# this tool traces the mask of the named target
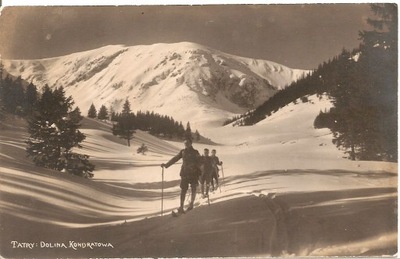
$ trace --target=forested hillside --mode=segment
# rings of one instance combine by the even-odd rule
[[[397,161],[397,73],[398,69],[397,58],[398,53],[397,46],[397,7],[392,4],[372,4],[371,9],[378,19],[367,19],[368,23],[372,26],[374,30],[360,32],[361,43],[359,48],[349,51],[344,49],[341,54],[322,64],[314,72],[299,80],[279,92],[259,107],[247,114],[240,117],[234,124],[239,125],[252,125],[264,119],[284,106],[301,98],[301,102],[307,102],[307,95],[328,93],[333,102],[334,106],[330,111],[321,111],[315,122],[315,127],[320,128],[327,127],[331,129],[334,134],[333,142],[348,155],[350,159],[371,160],[380,160]]]

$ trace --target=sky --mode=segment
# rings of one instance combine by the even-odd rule
[[[0,54],[3,59],[34,59],[59,56],[92,49],[108,45],[121,44],[129,46],[188,41],[202,44],[221,51],[245,57],[270,60],[293,68],[308,69],[316,68],[319,64],[340,53],[343,48],[352,49],[359,45],[359,31],[372,29],[365,20],[372,15],[368,4],[337,4],[247,4],[212,5],[126,6],[6,6],[1,10],[0,21]]]

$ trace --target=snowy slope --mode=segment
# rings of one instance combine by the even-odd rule
[[[180,218],[160,217],[160,199],[163,192],[163,207],[165,214],[179,205],[179,173],[181,164],[177,163],[162,171],[160,164],[168,161],[183,147],[182,143],[161,140],[137,130],[131,147],[111,133],[111,124],[86,118],[82,124],[82,131],[87,137],[80,152],[87,154],[96,166],[92,181],[34,166],[25,154],[26,123],[15,117],[2,126],[0,133],[0,223],[4,236],[0,241],[0,249],[9,257],[158,257],[285,256],[392,255],[396,252],[397,234],[397,163],[366,161],[349,161],[332,143],[332,133],[327,129],[315,129],[312,123],[319,112],[330,108],[332,104],[327,96],[320,98],[313,94],[305,104],[299,100],[284,107],[252,127],[206,127],[202,133],[220,145],[214,146],[194,143],[194,147],[202,153],[204,148],[216,149],[224,168],[220,171],[222,187],[210,195],[211,206],[197,195],[195,210]],[[217,121],[227,114],[242,110],[231,94],[238,88],[250,89],[251,82],[265,82],[274,91],[281,86],[278,82],[294,80],[300,73],[270,62],[246,59],[209,50],[193,43],[129,47],[113,46],[58,58],[36,61],[13,61],[6,64],[13,72],[36,76],[29,79],[56,85],[58,79],[82,106],[99,100],[120,105],[126,96],[133,99],[133,107],[155,110],[185,120],[186,116],[204,125]],[[66,242],[70,240],[111,242],[114,248],[109,250],[33,249],[13,249],[10,243],[14,240],[33,242]],[[221,88],[215,89],[208,84],[214,80],[211,75],[220,75]],[[135,152],[143,142],[150,150],[144,155]],[[109,89],[107,81],[112,85],[121,80],[125,82]],[[159,57],[167,54],[171,55],[161,63]],[[136,56],[146,48],[146,57]],[[178,53],[177,48],[194,48]],[[229,79],[239,83],[230,86]],[[131,60],[142,60],[138,64]]]
[[[168,161],[183,147],[182,143],[168,142],[156,138],[143,131],[137,131],[131,147],[127,147],[125,141],[111,134],[111,124],[85,118],[81,130],[87,137],[83,144],[83,149],[77,151],[90,155],[90,161],[96,165],[93,181],[63,174],[57,178],[58,173],[35,166],[25,155],[24,140],[28,137],[23,123],[15,121],[3,128],[0,138],[0,173],[1,195],[6,201],[1,205],[11,213],[23,210],[17,215],[35,222],[44,222],[72,227],[112,224],[122,219],[130,221],[158,214],[160,209],[160,183],[162,179],[160,164]],[[331,142],[330,133],[324,130],[314,130],[309,124],[314,113],[318,112],[319,108],[330,104],[326,99],[317,104],[305,103],[286,107],[271,116],[270,121],[264,121],[255,127],[226,127],[214,131],[224,145],[213,146],[194,144],[201,153],[204,147],[215,148],[219,157],[223,162],[224,171],[220,173],[224,191],[211,195],[213,203],[226,201],[243,196],[265,194],[272,192],[282,193],[345,190],[349,189],[395,187],[397,182],[393,176],[385,177],[385,171],[396,175],[397,164],[381,162],[363,162],[344,159]],[[176,207],[178,203],[180,162],[165,169],[164,180],[164,209],[170,210]],[[56,212],[66,207],[68,212],[45,216],[38,201]],[[287,127],[287,121],[297,116],[305,123],[299,123],[297,127]],[[147,155],[137,154],[136,149],[143,143],[149,147]],[[21,208],[15,207],[12,202],[24,196],[30,197],[27,201],[24,200]],[[373,172],[383,176],[372,179],[364,176]],[[297,113],[287,113],[287,109],[296,109]],[[317,102],[318,98],[310,97],[311,102]]]
[[[183,42],[182,43],[145,45],[128,47],[120,45],[108,46],[93,50],[55,58],[36,60],[4,60],[5,69],[13,75],[21,75],[23,79],[33,82],[39,86],[47,84],[51,87],[64,86],[68,95],[72,95],[76,103],[82,111],[87,111],[92,102],[98,108],[103,104],[118,111],[127,98],[131,103],[132,110],[152,110],[159,113],[172,116],[176,119],[185,122],[190,120],[195,125],[218,124],[235,114],[241,113],[257,106],[269,98],[278,90],[283,88],[308,71],[289,68],[270,61],[245,58],[227,54],[195,43]]]
[[[374,255],[382,255],[396,247],[397,235],[394,218],[397,194],[397,163],[352,161],[342,158],[343,154],[333,146],[331,133],[327,130],[313,129],[312,123],[319,110],[329,108],[331,104],[327,98],[320,99],[315,96],[308,96],[309,102],[288,105],[253,127],[233,127],[229,125],[209,130],[207,134],[222,145],[212,146],[194,144],[201,153],[204,147],[216,148],[220,159],[224,162],[221,173],[222,190],[211,194],[211,206],[205,206],[207,201],[198,199],[196,204],[201,206],[185,216],[174,220],[169,216],[159,218],[162,172],[160,164],[167,161],[183,147],[182,143],[165,142],[140,131],[136,133],[132,147],[127,147],[124,141],[112,135],[110,124],[88,119],[83,122],[82,130],[87,136],[83,144],[82,152],[90,155],[90,159],[96,166],[93,180],[83,179],[34,166],[25,154],[24,140],[27,136],[25,125],[16,119],[3,127],[0,136],[0,223],[6,234],[0,241],[0,248],[7,252],[8,257],[43,257],[56,254],[60,257],[87,257],[90,251],[92,256],[127,257],[157,257],[174,256],[181,247],[187,247],[186,257],[224,256],[272,256],[277,248],[276,256],[327,255],[364,255],[369,252]],[[10,247],[10,240],[22,240],[28,242],[78,240],[85,241],[108,241],[116,248],[112,250],[58,250],[54,249],[18,250]],[[168,212],[179,205],[179,162],[164,171],[164,211]],[[136,150],[143,142],[150,148],[146,155],[137,154]],[[234,244],[226,251],[221,254],[221,244]],[[204,247],[210,248],[210,254],[204,254]],[[195,244],[203,244],[198,251]]]

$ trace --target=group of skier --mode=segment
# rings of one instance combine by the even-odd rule
[[[203,156],[192,146],[192,142],[189,138],[184,141],[185,148],[180,151],[179,153],[166,163],[161,164],[161,167],[167,168],[181,159],[183,161],[180,172],[181,181],[180,186],[181,190],[180,197],[180,206],[178,209],[178,213],[184,213],[184,205],[186,194],[190,183],[191,191],[191,200],[187,209],[188,210],[193,209],[195,199],[197,191],[197,187],[201,182],[201,188],[202,198],[208,198],[210,187],[215,191],[219,185],[218,177],[219,179],[219,170],[218,165],[222,165],[222,163],[216,155],[216,151],[214,148],[211,152],[211,156],[209,149],[205,148]]]

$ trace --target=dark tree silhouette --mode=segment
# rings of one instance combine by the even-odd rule
[[[187,122],[187,124],[185,132],[185,139],[189,139],[193,141],[192,133],[190,125],[190,122]]]
[[[134,114],[131,112],[130,103],[127,99],[124,105],[123,110],[121,115],[116,118],[116,122],[117,123],[113,124],[112,133],[115,135],[117,135],[122,138],[127,140],[127,145],[130,146],[130,142],[133,138],[133,134],[135,133],[134,120]]]
[[[71,150],[74,148],[81,148],[80,144],[85,138],[84,134],[79,131],[80,123],[82,117],[78,108],[72,110],[73,102],[71,97],[65,97],[65,93],[62,87],[52,91],[47,85],[43,91],[41,98],[37,102],[33,114],[28,120],[28,131],[30,135],[29,139],[26,141],[27,145],[27,153],[33,160],[36,165],[41,166],[59,171],[65,170],[69,173],[85,177],[90,177],[94,167],[88,160],[88,156],[76,153]]]
[[[107,118],[109,117],[107,108],[103,105],[102,105],[98,113],[98,119],[103,120],[109,119]]]
[[[93,103],[92,103],[88,111],[88,117],[91,118],[96,118],[97,116],[97,111]]]

